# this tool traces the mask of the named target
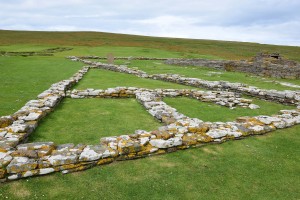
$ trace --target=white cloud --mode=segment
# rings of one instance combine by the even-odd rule
[[[242,0],[192,0],[188,1],[184,0],[164,0],[158,1],[136,0],[55,0],[48,1],[32,0],[12,0],[8,1],[0,2],[1,11],[0,16],[0,29],[41,30],[53,30],[57,31],[62,30],[69,31],[84,30],[114,32],[169,37],[178,37],[242,41],[246,41],[275,44],[300,45],[300,13],[298,10],[300,6],[300,1],[296,0],[254,0],[250,1]]]

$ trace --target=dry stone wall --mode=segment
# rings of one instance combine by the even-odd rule
[[[225,70],[225,64],[226,64],[231,61],[220,60],[216,60],[200,59],[169,59],[165,61],[166,64],[171,65],[188,66],[194,66],[207,67],[219,70]]]
[[[121,160],[133,159],[153,155],[168,153],[208,143],[218,143],[233,139],[240,139],[248,136],[260,134],[295,125],[300,123],[300,109],[283,110],[277,115],[270,116],[242,117],[233,122],[204,122],[200,119],[190,118],[163,102],[163,97],[168,96],[174,97],[181,96],[186,96],[204,101],[209,101],[217,103],[222,102],[227,106],[246,106],[250,108],[251,101],[242,98],[236,93],[225,91],[212,91],[159,89],[153,90],[129,87],[108,88],[103,90],[89,89],[81,91],[75,90],[69,91],[70,87],[81,79],[90,68],[100,68],[132,74],[144,78],[158,78],[148,75],[144,72],[120,66],[90,63],[92,66],[85,67],[69,79],[53,84],[50,88],[39,95],[37,100],[31,100],[18,111],[10,116],[0,117],[0,181],[13,180],[60,171],[66,173],[87,169],[91,167]],[[55,108],[61,99],[66,97],[79,98],[136,98],[151,115],[166,124],[153,131],[137,130],[134,134],[100,138],[98,145],[77,144],[56,144],[50,141],[46,142],[22,143],[37,126],[39,121]],[[297,105],[299,101],[299,95],[295,93],[284,93],[284,95],[275,91],[269,91],[273,97],[269,99]],[[228,87],[245,87],[239,84],[233,84],[226,82],[220,89]],[[72,57],[73,60],[86,61]]]
[[[74,48],[66,47],[57,47],[55,48],[51,48],[39,51],[21,52],[16,52],[0,51],[0,55],[3,56],[21,56],[25,57],[30,56],[53,56],[55,52],[56,53],[65,51],[69,51],[73,49]]]
[[[114,57],[115,60],[157,60],[164,61],[172,58],[164,58],[148,57]],[[108,58],[106,57],[95,56],[91,55],[92,56],[81,56],[78,58],[83,59],[94,59],[105,60]]]

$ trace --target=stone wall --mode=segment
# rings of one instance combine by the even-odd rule
[[[14,52],[4,51],[0,51],[0,55],[3,56],[23,56],[25,57],[30,56],[53,56],[55,52],[56,53],[65,51],[69,51],[73,49],[74,48],[66,47],[58,47],[54,48],[51,48],[39,51],[20,52]]]
[[[164,62],[167,64],[172,65],[189,66],[196,66],[207,67],[219,70],[225,70],[225,64],[229,62],[230,61],[221,60],[217,60],[199,59],[169,59]]]
[[[115,60],[157,60],[164,61],[169,59],[171,58],[164,58],[148,57],[114,57]],[[92,56],[80,56],[77,58],[84,59],[94,59],[105,60],[108,58],[106,57],[95,56],[91,55]]]

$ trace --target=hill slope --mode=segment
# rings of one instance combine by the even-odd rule
[[[89,46],[93,47],[98,46],[117,46],[138,47],[153,48],[193,54],[217,56],[224,59],[245,59],[253,56],[258,52],[263,51],[274,52],[278,52],[290,59],[300,61],[300,47],[269,45],[255,43],[235,42],[210,40],[188,39],[171,38],[151,37],[131,35],[97,32],[51,32],[29,31],[14,31],[0,30],[0,45],[27,44],[54,45],[85,46]]]

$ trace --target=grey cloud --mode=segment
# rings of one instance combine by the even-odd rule
[[[0,18],[0,29],[20,29],[43,30],[88,30],[114,32],[159,36],[182,37],[206,39],[212,39],[235,40],[277,44],[300,45],[300,37],[298,33],[300,29],[300,14],[298,10],[300,6],[300,1],[296,0],[254,0],[250,1],[244,0],[225,0],[221,1],[215,0],[163,0],[159,1],[135,0],[54,0],[49,1],[31,0],[9,0],[11,1],[0,2],[1,9]]]

